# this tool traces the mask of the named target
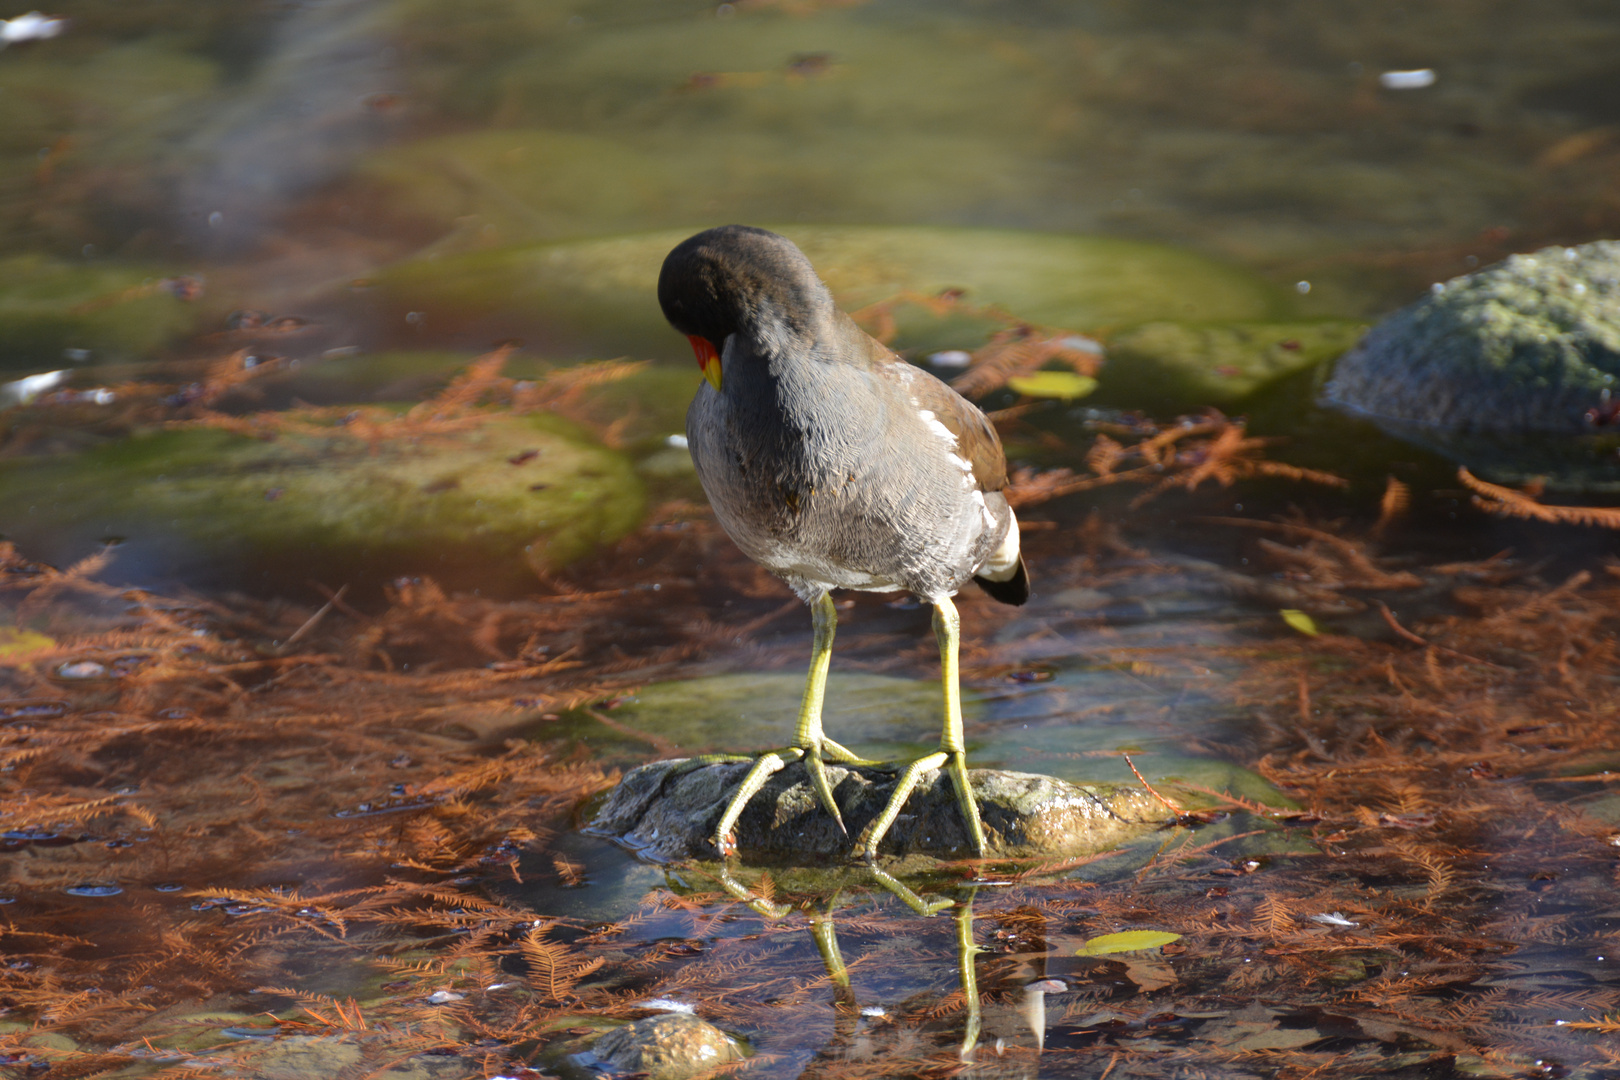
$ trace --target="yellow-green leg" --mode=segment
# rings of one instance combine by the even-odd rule
[[[814,632],[812,657],[792,746],[764,753],[757,759],[723,813],[713,835],[713,844],[724,854],[731,849],[730,835],[742,811],[771,775],[780,770],[790,761],[803,760],[819,801],[843,830],[844,826],[825,768],[825,760],[850,765],[873,765],[877,763],[860,759],[846,748],[824,735],[821,716],[836,624],[836,609],[829,594],[824,593],[811,603]],[[711,756],[700,761],[737,760],[729,756]]]
[[[879,843],[901,810],[923,772],[944,766],[950,775],[969,835],[978,854],[983,857],[987,850],[987,841],[967,776],[959,687],[959,664],[960,617],[952,601],[947,597],[935,601],[933,625],[940,651],[943,701],[943,724],[939,750],[907,764],[899,776],[893,793],[881,814],[870,823],[857,840],[856,854],[871,858],[875,857]]]
[[[973,927],[973,901],[977,890],[972,890],[957,912],[956,927],[960,980],[967,1011],[967,1020],[959,1056],[964,1061],[970,1059],[979,1037],[982,1025],[980,1002],[976,976],[976,954],[982,949],[976,944]]]
[[[810,916],[812,934],[829,980],[832,984],[835,1006],[843,1018],[854,1018],[859,1011],[858,1001],[853,991],[852,984],[837,941],[830,902],[826,913]]]
[[[870,866],[869,870],[880,884],[919,915],[929,917],[952,906],[954,902],[947,898],[939,898],[932,900],[925,900],[902,882],[877,866]]]

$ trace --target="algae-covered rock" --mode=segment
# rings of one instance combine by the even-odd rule
[[[1276,318],[1285,310],[1286,298],[1272,286],[1247,273],[1185,251],[1123,240],[1037,234],[1006,230],[915,227],[783,226],[777,228],[801,247],[845,308],[854,309],[907,291],[926,295],[962,288],[969,304],[998,304],[1024,320],[1070,329],[1132,325],[1153,320],[1235,320]],[[515,336],[546,349],[679,357],[686,347],[663,319],[654,294],[658,271],[669,250],[694,230],[684,229],[584,242],[508,248],[410,260],[379,274],[372,302],[384,310],[384,325],[406,326],[405,315],[416,312],[415,333],[440,341],[485,341]],[[979,341],[943,340],[920,323],[895,346],[921,348],[974,345]]]
[[[1047,776],[982,769],[968,771],[993,855],[1009,857],[1086,854],[1108,849],[1165,821],[1163,807],[1140,789],[1126,786],[1077,786]],[[826,767],[847,833],[820,807],[804,766],[795,763],[772,776],[743,812],[735,829],[738,853],[747,860],[802,865],[805,860],[843,859],[851,854],[852,839],[883,810],[894,787],[896,773],[874,768]],[[723,809],[749,769],[750,762],[723,763],[683,769],[684,759],[650,763],[628,773],[589,824],[592,831],[611,836],[652,859],[712,858],[717,854],[710,840]],[[972,850],[952,783],[942,771],[932,770],[924,774],[879,849],[886,854],[958,857]]]
[[[702,380],[701,370],[687,356],[677,361],[646,364],[625,377],[583,388],[572,404],[572,414],[595,428],[613,428],[617,444],[633,451],[649,451],[668,446],[670,435],[684,435],[686,412]],[[682,449],[686,463],[683,471],[690,471],[690,458]]]
[[[433,107],[485,130],[424,140],[361,165],[372,203],[443,229],[457,218],[480,217],[503,243],[725,220],[779,220],[801,214],[818,221],[907,222],[1061,217],[1072,227],[1080,215],[1069,208],[1076,183],[1096,182],[1084,151],[1091,113],[1075,101],[1072,77],[1086,66],[1059,34],[960,11],[875,13],[840,4],[787,14],[770,6],[626,9],[622,5],[481,3],[455,11],[425,0],[403,0],[394,34],[413,61],[407,75]]]
[[[1077,787],[1129,785],[1135,778],[1119,754],[1129,752],[1154,784],[1164,783],[1189,805],[1203,805],[1206,798],[1177,785],[1197,785],[1281,808],[1296,805],[1261,776],[1228,760],[1190,755],[1185,749],[1184,728],[1160,724],[1156,704],[1148,715],[1128,707],[1099,710],[1087,707],[1119,698],[1133,690],[1132,681],[1106,670],[1059,673],[1053,681],[1026,687],[962,688],[969,763],[986,770],[1046,771]],[[619,703],[605,724],[588,712],[569,713],[544,727],[545,737],[575,737],[607,757],[642,759],[653,746],[686,753],[755,753],[789,743],[804,686],[801,671],[734,673],[649,685]],[[868,760],[892,760],[916,756],[936,748],[941,702],[939,682],[834,669],[828,679],[823,715],[826,733]],[[1201,723],[1194,703],[1186,704],[1186,724]]]
[[[1335,358],[1354,345],[1366,326],[1360,322],[1322,320],[1309,322],[1194,324],[1156,321],[1114,336],[1108,342],[1108,363],[1098,399],[1150,409],[1205,404],[1231,406],[1279,380]]]
[[[557,567],[634,528],[643,510],[642,487],[625,458],[590,441],[577,427],[551,415],[518,417],[492,415],[477,427],[452,434],[386,439],[374,446],[334,428],[330,435],[287,432],[267,441],[211,429],[170,430],[141,435],[67,458],[10,462],[0,468],[0,530],[49,561],[67,561],[107,536],[126,538],[117,566],[125,575],[178,575],[192,581],[223,569],[253,568],[371,582],[399,574],[428,574],[459,585],[513,585],[528,579],[528,566]]]
[[[187,336],[197,324],[197,309],[174,294],[185,289],[165,286],[166,274],[156,268],[97,262],[68,263],[31,254],[0,259],[0,371],[40,365],[61,366],[71,360],[142,359]]]
[[[1208,799],[1197,788],[1219,791],[1273,807],[1290,808],[1298,805],[1262,776],[1228,759],[1199,755],[1187,744],[1190,731],[1222,736],[1223,719],[1208,700],[1191,693],[1179,705],[1173,722],[1166,722],[1157,699],[1142,695],[1141,684],[1128,674],[1103,665],[1095,668],[1058,671],[1050,681],[1026,685],[1009,685],[981,694],[981,708],[987,719],[973,727],[969,761],[984,768],[1038,770],[1077,784],[1131,784],[1136,777],[1122,755],[1129,754],[1142,774],[1188,806],[1206,805]],[[1160,618],[1171,617],[1171,595],[1157,598],[1166,607]],[[1050,612],[1035,617],[1051,620]]]
[[[463,1080],[480,1074],[480,1070],[469,1061],[447,1055],[415,1054],[401,1061],[402,1052],[385,1037],[284,1035],[265,1046],[248,1046],[237,1056],[240,1065],[266,1080],[307,1080],[318,1077],[332,1077],[349,1070],[359,1070],[368,1063],[372,1069],[365,1074],[381,1080]]]
[[[692,751],[750,752],[785,745],[791,738],[805,684],[803,672],[725,674],[649,685],[618,706],[612,713],[612,730],[584,714],[572,714],[546,728],[546,735],[571,734],[586,740],[600,752],[618,742],[644,752],[645,745],[626,734],[640,731],[669,747]],[[939,682],[834,670],[828,678],[823,716],[826,732],[859,754],[876,755],[915,752],[937,738],[941,701]],[[982,713],[971,692],[963,702],[964,716],[972,724]]]
[[[1381,322],[1338,364],[1322,395],[1330,403],[1371,418],[1410,424],[1437,431],[1542,432],[1578,433],[1587,429],[1586,412],[1606,401],[1620,378],[1620,241],[1603,241],[1576,248],[1553,247],[1528,255],[1516,255],[1490,268],[1438,285],[1431,295]]]
[[[334,1074],[359,1064],[363,1058],[363,1050],[357,1039],[349,1037],[290,1036],[281,1038],[254,1054],[254,1067],[263,1075],[277,1080]]]
[[[289,408],[300,402],[317,405],[420,400],[443,390],[455,376],[463,373],[478,354],[448,350],[400,350],[322,356],[286,365],[241,385],[217,405],[224,412]],[[680,361],[634,365],[603,381],[588,379],[569,391],[563,407],[568,416],[594,429],[614,428],[614,446],[644,453],[667,444],[668,436],[684,432],[685,412],[703,377],[689,355]],[[517,380],[542,380],[566,367],[521,351],[504,360],[502,374]],[[0,389],[0,407],[8,403]]]
[[[1544,473],[1554,486],[1601,487],[1620,484],[1620,401],[1613,396],[1620,388],[1620,241],[1602,241],[1573,248],[1553,247],[1528,255],[1517,255],[1484,270],[1436,286],[1431,295],[1384,320],[1337,363],[1321,394],[1325,404],[1370,420],[1396,436],[1436,450],[1457,461],[1509,478]]]
[[[173,203],[169,181],[177,164],[176,143],[190,130],[219,89],[221,65],[194,50],[189,34],[208,35],[205,24],[245,26],[257,22],[257,13],[239,9],[222,18],[195,6],[144,4],[99,13],[126,24],[115,28],[76,6],[69,33],[34,46],[8,49],[0,73],[0,95],[5,117],[0,134],[0,232],[5,251],[16,252],[23,245],[60,252],[79,252],[87,242],[102,252],[123,251],[130,240],[146,250],[169,254],[169,234],[157,241],[157,227],[170,225]],[[159,7],[187,10],[173,22],[188,24],[181,30],[143,36],[128,22],[159,21]]]
[[[718,1028],[689,1013],[666,1013],[617,1028],[600,1036],[591,1044],[590,1051],[599,1063],[616,1072],[642,1074],[650,1080],[687,1080],[744,1057],[738,1044]]]

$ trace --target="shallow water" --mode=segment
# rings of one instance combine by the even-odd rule
[[[757,1076],[1618,1076],[1616,586],[1613,533],[1487,514],[1447,461],[1312,406],[1315,352],[1440,281],[1519,250],[1613,236],[1617,21],[1603,3],[987,4],[744,2],[723,5],[361,2],[235,6],[83,2],[59,36],[0,50],[0,236],[0,383],[63,368],[66,380],[24,409],[0,396],[0,645],[0,1051],[18,1075],[525,1076],[577,1072],[598,1029],[685,1007],[739,1039]],[[972,762],[1092,783],[1148,782],[1191,813],[1115,852],[1054,864],[902,861],[820,868],[649,864],[581,827],[615,773],[655,757],[776,746],[786,735],[810,636],[804,609],[718,533],[675,435],[698,376],[651,306],[646,261],[682,231],[725,219],[795,228],[842,299],[878,330],[887,296],[967,283],[963,305],[890,307],[902,350],[977,349],[1013,315],[1122,343],[1142,321],[1243,327],[1267,351],[1258,373],[1110,382],[1073,404],[986,392],[1021,480],[1036,598],[1018,611],[964,593],[964,684]],[[926,609],[887,597],[842,598],[828,731],[862,753],[911,756],[932,747],[937,671]],[[1163,434],[1181,450],[1127,485],[1086,470],[1104,436],[1135,447]],[[1180,936],[1147,950],[1080,956],[1090,939],[1139,929]],[[1252,418],[1189,430],[1171,418],[1207,404]],[[1426,68],[1433,85],[1391,90],[1380,74]],[[518,351],[467,373],[476,356],[517,337]],[[1057,468],[1096,482],[1051,498]],[[574,366],[623,353],[652,366]],[[1235,451],[1220,438],[1287,436]]]

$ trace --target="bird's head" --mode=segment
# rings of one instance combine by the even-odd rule
[[[664,261],[658,284],[659,303],[668,322],[690,341],[706,378],[718,392],[723,383],[722,362],[730,338],[740,335],[744,348],[732,350],[735,357],[766,359],[815,341],[818,323],[834,310],[830,295],[806,258],[791,241],[767,230],[731,224],[697,233],[674,248]]]

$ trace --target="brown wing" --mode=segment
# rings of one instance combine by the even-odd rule
[[[959,452],[971,464],[979,490],[986,492],[1000,491],[1007,487],[1008,481],[1004,451],[997,432],[982,411],[941,380],[907,361],[868,335],[844,313],[840,312],[839,331],[847,343],[843,354],[851,359],[864,353],[865,366],[881,374],[881,368],[898,364],[910,375],[905,380],[907,391],[916,397],[920,407],[929,410],[957,438]]]
[[[998,433],[983,412],[942,381],[919,368],[910,387],[922,407],[933,412],[938,420],[957,437],[960,455],[971,464],[979,490],[986,492],[1002,491],[1008,483],[1005,455]]]

